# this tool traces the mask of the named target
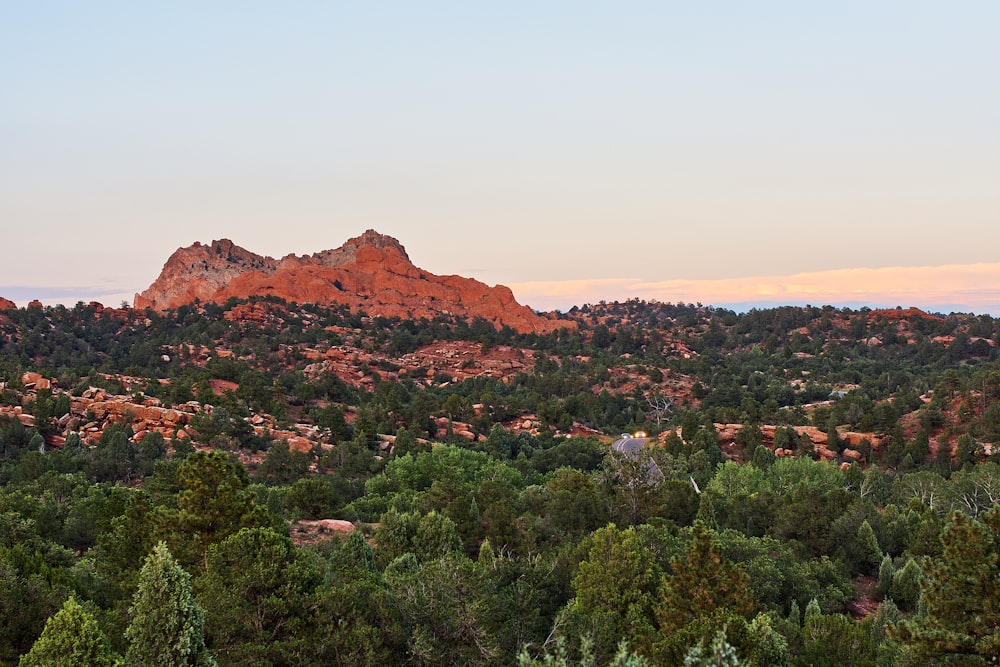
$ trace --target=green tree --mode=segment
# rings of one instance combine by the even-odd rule
[[[435,560],[448,554],[460,552],[462,548],[462,542],[456,530],[455,523],[446,516],[433,510],[419,519],[413,540],[413,552],[423,561]]]
[[[495,664],[497,649],[494,638],[487,632],[479,578],[475,564],[462,554],[451,553],[437,560],[419,563],[409,554],[396,562],[406,559],[410,561],[405,567],[388,567],[385,573],[386,584],[411,631],[408,644],[409,663],[419,666],[469,666]]]
[[[190,576],[173,558],[164,542],[160,542],[146,560],[139,574],[138,587],[130,611],[131,621],[125,633],[128,643],[127,658],[132,667],[161,667],[208,666],[216,664],[206,649],[204,635],[204,614],[195,601],[191,588]]]
[[[578,540],[581,536],[598,528],[607,521],[606,498],[601,494],[597,484],[592,476],[571,468],[560,468],[554,472],[545,484],[544,507],[540,513],[544,519],[546,528],[559,540]]]
[[[599,660],[607,660],[623,638],[636,640],[636,644],[646,642],[653,632],[652,613],[659,576],[652,554],[642,541],[634,528],[620,530],[613,523],[595,532],[592,537],[592,545],[585,559],[580,563],[572,583],[576,598],[568,607],[570,629],[575,636],[593,636],[595,654]]]
[[[286,440],[272,444],[257,472],[257,478],[273,483],[290,484],[303,477],[307,474],[312,457],[307,452],[292,451]]]
[[[691,542],[685,551],[671,559],[671,574],[663,578],[659,591],[659,601],[654,611],[660,638],[654,648],[654,654],[662,663],[677,664],[695,643],[707,641],[720,630],[727,628],[742,635],[734,640],[737,645],[745,643],[746,619],[754,609],[755,603],[750,592],[750,582],[745,570],[740,566],[725,560],[711,533],[701,521],[693,525]]]
[[[204,564],[207,548],[245,527],[261,526],[266,524],[264,512],[256,506],[253,493],[249,488],[249,478],[242,465],[226,453],[217,451],[197,451],[183,460],[178,472],[181,489],[177,495],[176,509],[162,510],[158,516],[159,533],[171,545],[172,551],[181,563],[189,565]]]
[[[728,643],[724,629],[717,632],[708,645],[703,641],[689,650],[684,658],[684,667],[747,667],[747,663],[740,660],[734,647]]]
[[[393,456],[403,456],[407,454],[416,455],[422,452],[431,451],[431,445],[427,442],[418,443],[416,438],[409,430],[404,427],[400,427],[396,432],[392,450]]]
[[[579,641],[581,646],[579,659],[575,660],[569,655],[565,645],[565,641],[558,641],[554,654],[546,651],[539,656],[533,657],[526,648],[518,656],[517,667],[593,667],[597,664],[592,649],[592,644],[588,639],[584,638]],[[626,641],[622,641],[617,652],[607,664],[607,667],[651,667],[651,663],[641,656],[630,652]]]
[[[759,613],[751,622],[748,628],[747,655],[748,661],[755,667],[783,667],[790,664],[791,655],[787,639],[774,627],[774,623],[785,625],[782,620],[771,614]]]
[[[858,572],[869,575],[875,573],[881,562],[882,552],[872,527],[866,518],[860,525],[857,532],[854,553],[856,559],[854,565]]]
[[[330,480],[323,477],[316,476],[298,479],[287,489],[284,495],[284,504],[293,514],[296,518],[312,520],[333,517],[342,504],[342,501]]]
[[[96,622],[74,598],[70,597],[58,612],[47,621],[41,635],[28,653],[20,659],[18,667],[118,667],[124,664],[119,656],[113,653],[106,638],[99,628]]]
[[[869,623],[859,623],[848,617],[840,614],[823,615],[807,615],[802,632],[804,647],[800,660],[800,664],[816,667],[876,667],[876,649]]]
[[[926,608],[926,615],[900,623],[896,635],[911,648],[916,658],[926,664],[984,665],[1000,662],[1000,580],[997,576],[997,568],[1000,563],[1000,506],[982,515],[978,521],[954,512],[941,536],[943,548],[942,556],[925,566],[926,579],[923,584],[923,604]]]
[[[198,599],[205,611],[208,640],[220,664],[229,665],[314,664],[317,649],[310,633],[319,630],[316,623],[317,599],[323,574],[317,563],[288,538],[269,528],[245,528],[209,548],[204,572],[197,581]]]
[[[892,559],[887,553],[881,560],[878,572],[878,582],[874,592],[875,599],[880,601],[886,598],[890,592],[894,571]]]
[[[891,587],[888,594],[900,608],[908,611],[916,608],[921,592],[921,581],[923,577],[920,567],[915,560],[909,559],[903,568],[893,574]]]
[[[683,627],[696,618],[711,614],[714,610],[724,609],[736,615],[747,616],[755,606],[751,596],[748,576],[742,567],[724,560],[721,551],[713,542],[712,533],[699,520],[692,529],[692,540],[685,552],[671,559],[672,574],[664,578],[660,591],[660,600],[656,610],[660,631],[668,633]]]

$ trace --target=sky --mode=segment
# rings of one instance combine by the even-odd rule
[[[68,304],[95,299],[115,305],[149,286],[175,248],[226,237],[251,251],[276,257],[331,249],[370,228],[397,238],[421,269],[509,285],[520,301],[544,310],[634,297],[744,308],[779,304],[916,306],[931,310],[1000,314],[1000,6],[995,0],[795,2],[434,2],[64,2],[41,0],[0,5],[0,297]]]

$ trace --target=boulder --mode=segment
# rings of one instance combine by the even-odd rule
[[[34,372],[24,372],[21,377],[21,382],[26,388],[38,390],[45,389],[51,389],[51,384],[50,380]]]
[[[355,528],[354,524],[349,521],[332,519],[320,519],[322,520],[303,521],[297,523],[304,526],[309,526],[324,530],[347,533],[353,532]]]

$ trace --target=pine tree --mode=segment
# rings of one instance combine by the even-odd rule
[[[48,667],[56,664],[62,667],[119,667],[123,664],[120,658],[111,651],[107,640],[95,621],[74,598],[70,597],[59,611],[47,621],[42,633],[29,652],[20,658],[19,667]]]
[[[878,582],[874,592],[875,599],[880,601],[886,598],[890,590],[894,573],[894,569],[891,557],[887,553],[883,557],[878,570]]]
[[[692,529],[692,540],[685,552],[670,559],[672,574],[663,578],[659,592],[659,603],[654,609],[659,637],[653,647],[653,657],[661,664],[679,664],[691,646],[715,636],[718,631],[725,628],[734,645],[746,649],[747,618],[755,607],[746,571],[739,565],[726,561],[717,545],[713,543],[712,534],[699,520]]]
[[[791,602],[788,617],[788,622],[796,628],[801,628],[801,615],[799,606],[797,600],[793,599]]]
[[[140,572],[138,586],[130,611],[131,621],[124,635],[129,643],[127,654],[128,662],[134,667],[210,666],[216,664],[205,647],[204,632],[204,614],[194,599],[191,588],[190,575],[174,560],[165,543],[160,542],[147,558]]]
[[[183,460],[178,471],[181,490],[177,495],[177,509],[158,514],[159,533],[170,543],[175,558],[185,566],[203,565],[207,548],[246,527],[265,526],[266,521],[249,488],[249,478],[242,464],[223,451],[197,451]]]
[[[620,529],[611,524],[593,533],[592,546],[587,557],[580,564],[573,582],[576,599],[569,607],[569,612],[587,620],[586,627],[578,634],[593,633],[595,655],[603,661],[613,654],[615,646],[624,637],[636,640],[651,631],[650,623],[655,592],[659,577],[652,554],[642,541],[634,528]]]
[[[817,598],[814,598],[807,604],[804,615],[804,621],[809,621],[810,619],[822,616],[822,611]]]
[[[941,537],[943,556],[925,566],[926,579],[923,583],[922,604],[927,612],[918,618],[900,623],[895,635],[909,645],[915,656],[926,664],[994,664],[1000,661],[1000,579],[996,575],[1000,557],[1000,507],[996,507],[975,520],[956,512],[952,514],[948,525]]]
[[[875,573],[880,564],[882,556],[882,552],[874,532],[869,522],[866,520],[861,523],[858,529],[856,541],[856,565],[858,572],[865,574],[871,574]]]
[[[734,647],[728,643],[725,630],[719,630],[708,647],[702,643],[689,650],[684,659],[684,667],[746,667],[746,663],[740,660]]]
[[[746,657],[752,665],[766,665],[770,667],[783,667],[789,665],[791,657],[787,639],[773,626],[772,621],[777,620],[780,624],[780,619],[773,619],[769,614],[760,613],[752,620],[747,629],[749,650]]]
[[[902,608],[908,610],[915,608],[920,597],[920,586],[923,576],[920,568],[914,560],[909,559],[902,569],[893,574],[889,595],[893,601]]]
[[[673,576],[664,578],[660,593],[660,603],[655,611],[661,631],[669,633],[684,626],[696,618],[709,615],[716,610],[723,609],[736,615],[746,616],[753,610],[754,602],[749,591],[749,580],[744,568],[724,560],[721,553],[712,540],[710,532],[700,520],[693,526],[692,541],[686,553],[671,560]]]

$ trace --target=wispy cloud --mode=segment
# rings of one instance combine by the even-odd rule
[[[718,279],[650,281],[638,278],[624,279],[521,282],[509,285],[519,300],[539,309],[562,309],[603,300],[620,300],[638,298],[668,302],[694,302],[741,309],[757,306],[805,304],[884,307],[913,306],[940,312],[968,312],[1000,314],[1000,263],[923,267],[896,267],[845,269],[817,272]]]

